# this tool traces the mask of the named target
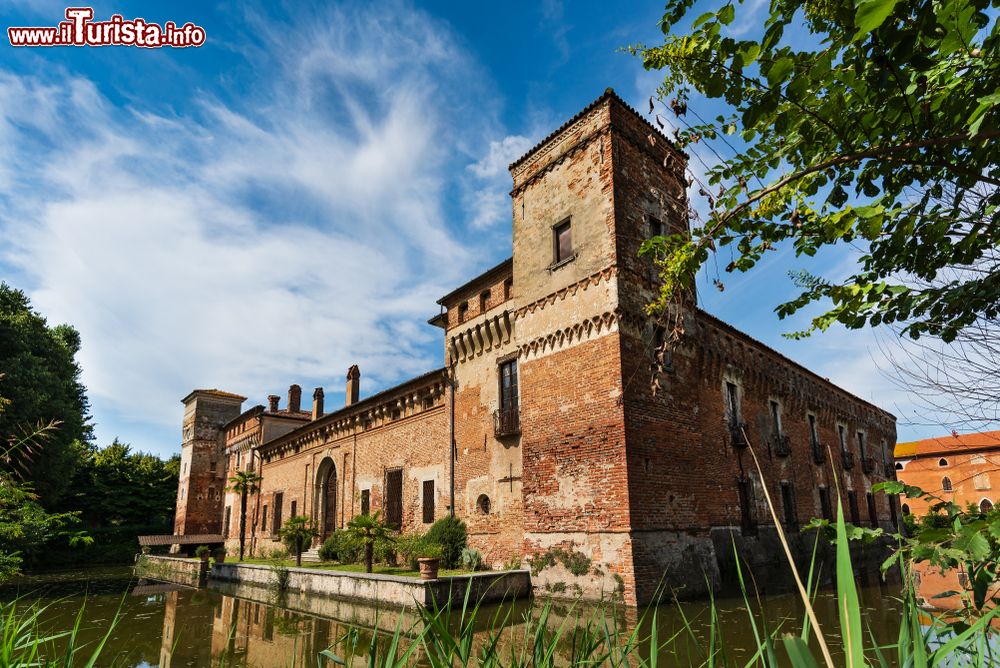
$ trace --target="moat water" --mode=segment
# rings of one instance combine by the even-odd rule
[[[0,600],[9,601],[19,597],[25,605],[36,601],[46,606],[41,616],[44,631],[68,631],[83,608],[80,641],[91,646],[100,640],[117,614],[119,620],[98,664],[135,667],[228,666],[257,666],[262,668],[316,665],[319,652],[328,648],[341,655],[345,635],[354,627],[365,640],[374,632],[390,634],[400,620],[400,612],[323,599],[301,600],[289,595],[278,601],[269,591],[254,588],[197,590],[133,578],[132,568],[116,567],[51,573],[26,577],[0,588]],[[679,633],[677,641],[661,653],[661,665],[700,665],[708,648],[711,610],[708,601],[659,606],[656,623],[661,642]],[[860,599],[873,635],[880,644],[894,643],[899,627],[898,588],[872,577],[860,583]],[[715,601],[718,622],[729,657],[742,666],[757,648],[743,599],[726,598]],[[803,615],[802,604],[793,594],[764,597],[762,603],[768,623],[798,633]],[[511,612],[511,636],[515,638],[525,615],[539,610],[544,602],[536,598],[507,610],[482,609],[480,619],[488,620],[497,612]],[[816,607],[821,626],[837,628],[837,611],[833,591],[820,591]],[[552,625],[567,623],[581,611],[586,618],[590,612],[559,602],[552,608]],[[625,628],[635,627],[637,615],[635,610],[619,610],[616,619]],[[403,628],[417,622],[412,616],[402,613]],[[682,632],[686,619],[694,634]]]

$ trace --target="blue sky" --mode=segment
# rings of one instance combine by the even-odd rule
[[[298,382],[309,397],[314,386],[325,386],[328,406],[343,401],[344,374],[351,363],[360,364],[365,395],[442,363],[440,331],[425,324],[443,293],[510,254],[509,162],[610,86],[642,110],[658,79],[619,48],[629,43],[657,41],[661,3],[536,2],[487,6],[480,3],[161,3],[116,1],[93,3],[97,20],[116,13],[157,23],[190,21],[205,28],[208,40],[202,48],[144,50],[127,47],[20,49],[0,44],[0,279],[26,290],[46,318],[75,325],[83,337],[81,360],[100,444],[117,436],[137,448],[165,455],[179,451],[181,398],[194,387],[216,387],[248,395],[248,407]],[[907,425],[915,406],[884,376],[875,333],[837,330],[796,343],[780,337],[805,321],[778,322],[772,308],[795,292],[785,274],[793,268],[842,273],[850,256],[834,251],[809,266],[781,250],[750,276],[724,276],[724,293],[710,286],[711,270],[700,281],[703,307],[900,417],[900,440],[939,433],[942,427]],[[56,25],[66,4],[15,0],[0,11],[2,25]],[[747,3],[753,15],[763,4]]]

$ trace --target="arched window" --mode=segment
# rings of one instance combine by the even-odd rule
[[[981,512],[986,513],[993,509],[993,505],[991,501],[987,498],[983,498],[979,504]]]
[[[910,509],[908,505],[909,504],[903,504],[901,509],[903,514],[905,515],[909,515],[910,513]]]
[[[941,458],[938,462],[939,467],[944,467],[948,466],[948,462],[945,458]]]
[[[476,505],[479,512],[483,514],[489,514],[490,510],[490,500],[487,495],[483,494],[478,497]]]
[[[952,482],[949,477],[945,476],[942,480],[942,490],[948,492],[954,491],[953,490]]]
[[[898,462],[895,465],[895,469],[898,471],[900,471],[904,469],[904,467],[902,463]]]

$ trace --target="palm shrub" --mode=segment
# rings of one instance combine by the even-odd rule
[[[463,521],[453,516],[445,516],[434,523],[426,535],[427,542],[440,545],[442,552],[442,567],[449,569],[457,568],[461,560],[462,552],[467,546],[467,528]]]
[[[229,480],[230,485],[229,490],[240,494],[239,557],[240,562],[244,559],[245,545],[247,501],[249,495],[255,494],[259,491],[262,478],[256,472],[250,471],[238,471]]]
[[[376,511],[373,515],[358,515],[348,523],[348,532],[363,546],[366,572],[371,573],[373,569],[373,557],[375,542],[391,539],[390,529],[381,519],[380,512]]]
[[[296,566],[301,566],[301,554],[310,544],[312,540],[318,533],[312,520],[306,515],[298,515],[288,519],[279,531],[279,536],[288,549],[296,555]]]

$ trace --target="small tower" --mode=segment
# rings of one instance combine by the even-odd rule
[[[181,452],[181,466],[177,497],[174,530],[174,535],[219,534],[222,528],[222,509],[225,486],[226,464],[224,459],[222,426],[241,414],[241,407],[246,397],[213,389],[193,391],[181,401],[185,406]]]

